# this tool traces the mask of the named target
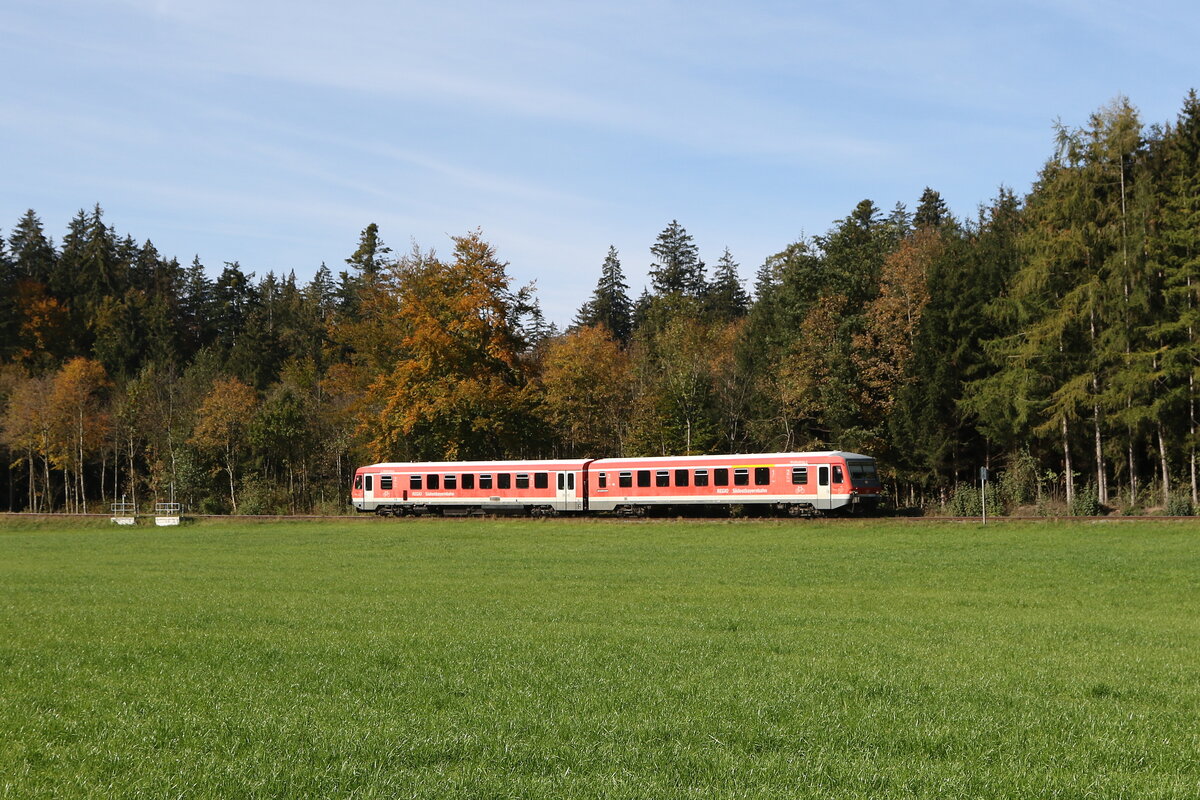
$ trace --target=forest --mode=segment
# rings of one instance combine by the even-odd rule
[[[673,219],[649,246],[650,286],[631,296],[619,252],[597,253],[599,279],[566,331],[544,321],[534,287],[514,285],[507,264],[478,228],[451,239],[448,256],[417,246],[395,253],[369,223],[336,273],[323,263],[310,281],[224,262],[218,274],[196,259],[185,265],[109,225],[100,206],[78,212],[57,244],[31,209],[0,240],[0,505],[12,511],[104,511],[121,497],[144,508],[173,497],[194,513],[346,513],[353,467],[375,461],[639,455],[844,449],[876,456],[895,507],[968,514],[977,507],[979,467],[992,470],[990,506],[1039,513],[1191,513],[1197,504],[1197,380],[1200,369],[1200,99],[1192,91],[1174,121],[1144,125],[1131,101],[1119,96],[1077,127],[1054,125],[1052,152],[1024,197],[1004,186],[970,218],[955,218],[938,192],[926,187],[914,211],[862,201],[823,233],[785,244],[759,266],[751,288],[742,284],[736,258],[727,248],[709,267],[686,228]]]

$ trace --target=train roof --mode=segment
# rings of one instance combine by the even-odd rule
[[[662,456],[648,457],[634,457],[599,459],[594,462],[597,466],[612,462],[635,462],[644,463],[688,461],[693,462],[730,461],[794,460],[812,457],[840,457],[848,459],[856,459],[873,460],[873,457],[846,451],[826,451],[795,452],[781,453],[747,453],[735,454]]]
[[[422,470],[459,469],[466,468],[489,468],[494,469],[501,466],[511,468],[556,467],[581,467],[591,462],[593,459],[545,459],[543,460],[507,460],[483,461],[427,462],[383,462],[364,466],[362,469],[393,469],[397,470],[415,468]]]
[[[401,470],[414,468],[424,471],[432,470],[522,468],[580,468],[591,463],[599,467],[611,464],[678,462],[682,460],[693,463],[724,462],[734,461],[759,462],[766,460],[794,460],[815,457],[839,457],[847,459],[874,460],[869,456],[846,451],[819,451],[780,453],[757,453],[636,457],[597,459],[567,459],[434,462],[384,462],[368,465],[361,469],[384,469]]]

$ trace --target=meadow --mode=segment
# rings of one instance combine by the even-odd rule
[[[1200,795],[1200,523],[939,523],[896,521],[525,521],[205,522],[174,529],[118,529],[106,522],[37,522],[0,520],[0,797],[827,798],[939,797],[1194,798]]]

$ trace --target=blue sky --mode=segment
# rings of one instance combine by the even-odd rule
[[[127,0],[3,0],[0,4],[0,228],[5,236],[25,209],[34,208],[57,240],[76,210],[100,202],[111,225],[187,262],[197,253],[213,274],[233,259],[255,273],[294,271],[306,280],[323,260],[337,272],[370,221],[396,251],[417,244],[448,253],[449,237],[479,226],[520,283],[535,280],[547,317],[564,324],[590,293],[609,245],[617,246],[634,295],[642,290],[656,233],[675,218],[689,230],[709,265],[729,246],[748,282],[765,257],[804,235],[821,234],[865,197],[887,210],[899,200],[912,209],[926,184],[940,191],[957,215],[970,215],[1004,183],[1023,194],[1052,150],[1054,119],[1076,126],[1119,93],[1129,96],[1147,123],[1174,119],[1189,88],[1200,85],[1200,11],[1193,3],[1039,2],[808,3],[790,2],[306,2]]]

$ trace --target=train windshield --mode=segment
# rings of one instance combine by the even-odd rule
[[[876,470],[874,461],[849,461],[848,465],[853,486],[880,486],[880,482]]]

